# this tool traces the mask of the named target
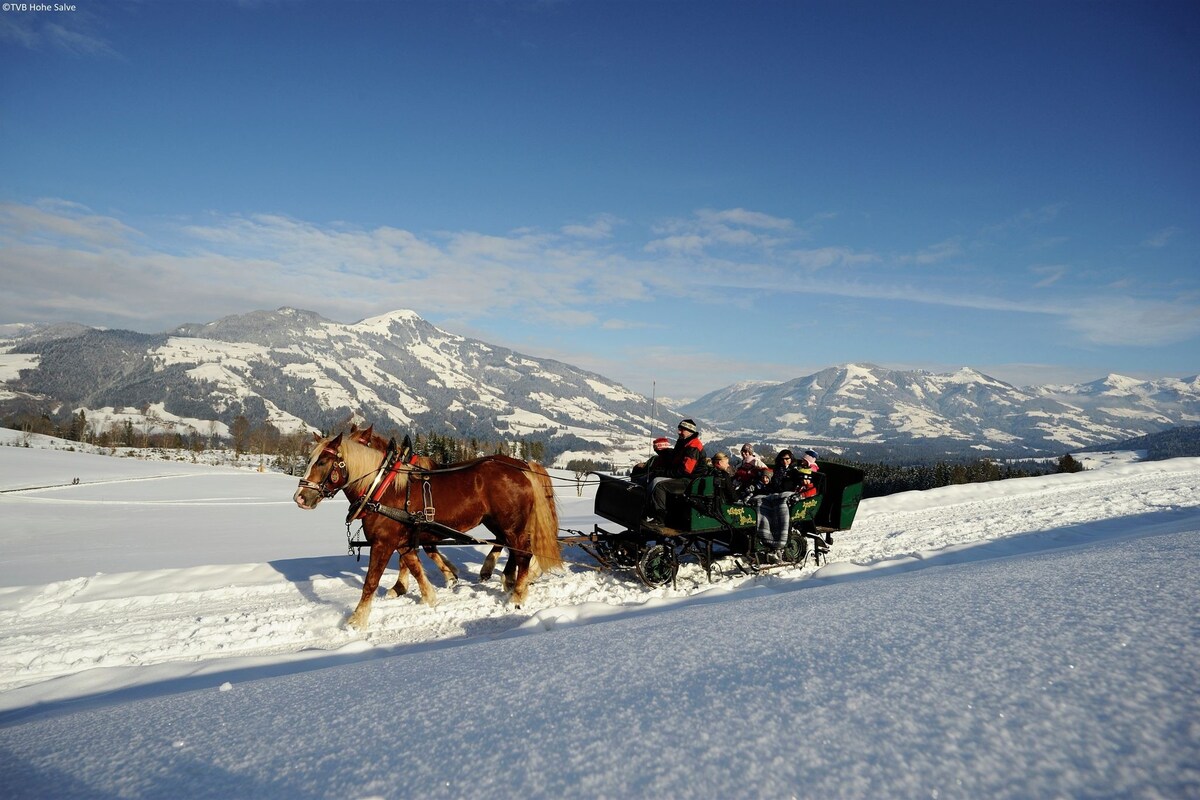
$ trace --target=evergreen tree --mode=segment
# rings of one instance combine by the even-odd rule
[[[1069,454],[1065,454],[1059,459],[1057,473],[1076,473],[1084,470],[1084,466]]]

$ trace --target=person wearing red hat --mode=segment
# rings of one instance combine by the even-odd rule
[[[631,481],[645,485],[653,477],[665,469],[669,460],[671,448],[670,440],[665,437],[660,437],[653,440],[652,446],[654,453],[649,459],[634,466],[631,471],[630,476]]]

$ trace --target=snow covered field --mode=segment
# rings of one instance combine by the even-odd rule
[[[752,577],[729,573],[711,585],[696,565],[684,565],[677,587],[648,591],[629,578],[594,571],[586,554],[569,549],[570,570],[532,583],[528,608],[509,608],[496,580],[481,586],[472,579],[484,554],[472,548],[447,548],[465,580],[440,591],[435,609],[408,597],[377,600],[365,635],[341,625],[357,600],[366,563],[345,555],[344,499],[302,513],[290,500],[296,480],[279,474],[0,446],[0,763],[6,797],[176,797],[625,796],[1018,797],[1083,796],[1200,797],[1200,547],[1200,459],[1107,464],[1088,472],[910,493],[864,501],[852,531],[839,535],[829,564]],[[590,531],[592,498],[560,472],[559,501],[562,527]]]

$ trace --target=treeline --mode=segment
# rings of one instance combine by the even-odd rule
[[[128,418],[112,420],[107,414],[102,419],[89,418],[83,410],[57,419],[47,414],[18,413],[9,415],[0,420],[0,426],[32,434],[39,434],[103,448],[126,448],[175,450],[199,454],[207,451],[232,450],[236,456],[255,455],[285,471],[292,471],[295,462],[304,463],[312,443],[311,434],[303,431],[283,432],[270,423],[251,424],[245,416],[238,416],[229,427],[229,435],[223,435],[215,422],[208,423],[205,430],[156,418],[152,412],[143,411],[144,424],[136,424]]]
[[[959,462],[938,461],[937,463],[905,466],[826,459],[858,468],[864,472],[864,497],[879,497],[906,491],[939,488],[945,486],[987,482],[1065,472],[1080,472],[1084,467],[1069,454],[1063,456],[1054,464],[1039,461],[999,462],[988,459]]]
[[[864,497],[879,497],[906,491],[931,489],[952,485],[987,482],[1057,473],[1082,471],[1084,466],[1068,454],[1063,456],[1055,463],[1040,461],[1000,462],[988,459],[958,462],[941,461],[926,465],[901,466],[890,464],[864,462],[830,457],[824,460],[854,467],[864,472]],[[610,464],[589,459],[578,459],[567,463],[567,469],[576,473],[577,478],[590,471],[603,471],[611,468]]]
[[[506,455],[528,461],[544,461],[546,453],[546,445],[543,441],[522,439],[517,440],[483,439],[474,436],[468,437],[460,437],[430,432],[419,432],[412,436],[413,451],[426,456],[441,464],[457,462],[488,455]],[[390,434],[381,432],[385,436],[394,436],[399,443],[405,434],[394,431]]]
[[[40,434],[104,448],[119,447],[189,451],[196,454],[210,450],[233,450],[236,455],[254,454],[281,471],[293,473],[305,466],[313,444],[312,433],[303,430],[284,432],[269,422],[253,424],[243,415],[238,415],[228,427],[228,435],[223,435],[215,422],[208,423],[205,431],[156,418],[151,409],[141,409],[144,424],[136,424],[130,419],[90,418],[82,411],[56,418],[49,415],[24,412],[11,414],[0,420],[0,426],[33,434]],[[495,454],[507,455],[531,461],[544,461],[547,446],[541,440],[511,440],[461,437],[433,432],[411,433],[415,452],[444,464]],[[375,431],[386,438],[393,437],[400,443],[406,433],[394,428],[382,430]],[[324,434],[350,429],[349,416]]]
[[[1086,448],[1086,451],[1117,450],[1146,450],[1148,460],[1163,460],[1172,458],[1200,456],[1200,426],[1186,426],[1171,429],[1111,444]]]
[[[220,435],[217,423],[208,423],[206,431],[158,419],[147,409],[142,409],[146,425],[136,425],[131,419],[91,419],[82,411],[55,419],[46,414],[14,413],[0,420],[4,427],[104,447],[152,448],[187,451],[198,454],[207,450],[233,450],[235,455],[256,455],[275,469],[293,474],[304,468],[313,444],[312,434],[304,431],[283,432],[269,422],[254,424],[240,414],[228,428],[228,435]],[[830,458],[865,471],[864,497],[876,497],[900,492],[1081,470],[1082,466],[1068,454],[1055,463],[1034,461],[945,461],[907,466]],[[444,465],[498,453],[532,461],[545,461],[547,446],[542,440],[485,438],[426,431],[411,433],[414,451]],[[591,459],[576,459],[566,467],[578,473],[611,469],[614,465]],[[375,429],[381,436],[402,442],[405,432],[395,428]],[[1193,441],[1186,433],[1200,433],[1200,428],[1181,429],[1181,447],[1190,447]],[[350,429],[349,417],[327,432]]]

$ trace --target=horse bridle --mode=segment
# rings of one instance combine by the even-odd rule
[[[322,497],[326,499],[331,498],[344,488],[347,482],[348,474],[344,458],[339,451],[326,444],[321,453],[321,457],[328,455],[333,459],[333,463],[325,478],[318,484],[303,478],[299,482],[299,488],[307,488],[312,489],[320,493]]]

